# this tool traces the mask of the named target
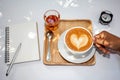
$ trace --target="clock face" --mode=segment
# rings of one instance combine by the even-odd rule
[[[102,17],[102,20],[107,22],[111,20],[111,16],[108,14],[102,14],[101,19]]]

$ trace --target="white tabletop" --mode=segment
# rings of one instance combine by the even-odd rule
[[[0,0],[0,80],[67,80],[115,80],[119,80],[120,78],[120,56],[119,56],[115,54],[110,54],[110,58],[108,58],[104,57],[97,52],[96,53],[96,64],[93,66],[48,66],[43,64],[43,45],[44,39],[43,41],[44,32],[43,34],[44,28],[44,24],[43,15],[46,10],[51,9],[55,9],[60,12],[61,16],[61,19],[91,19],[93,24],[94,32],[96,34],[103,30],[106,30],[120,37],[120,25],[119,27],[120,19],[120,0]],[[12,69],[8,77],[7,78],[5,74],[8,67],[4,62],[4,49],[5,51],[4,43],[5,37],[4,31],[4,27],[11,24],[16,24],[25,22],[29,22],[27,21],[38,21],[39,23],[39,27],[40,45],[41,61],[37,61],[28,63],[19,64],[15,64]],[[108,10],[112,12],[113,14],[113,21],[111,22],[109,26],[106,26],[102,25],[98,22],[100,14],[103,10]]]

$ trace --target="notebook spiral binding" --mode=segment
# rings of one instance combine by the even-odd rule
[[[9,27],[5,27],[5,63],[8,63],[9,61]]]

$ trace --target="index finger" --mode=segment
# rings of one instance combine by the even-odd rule
[[[96,38],[100,39],[98,38],[104,39],[105,37],[104,33],[102,32],[98,34],[94,37]]]

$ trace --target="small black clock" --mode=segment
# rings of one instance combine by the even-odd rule
[[[113,15],[110,11],[106,10],[107,11],[102,11],[99,19],[99,22],[104,25],[107,25],[112,21]]]

